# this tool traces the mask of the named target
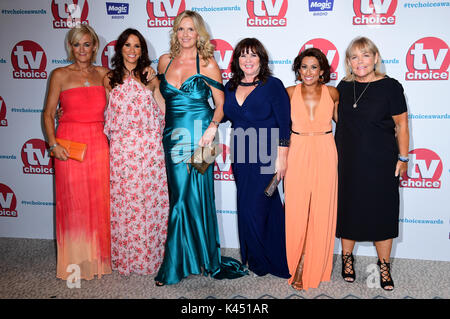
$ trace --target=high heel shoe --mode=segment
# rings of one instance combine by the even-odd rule
[[[159,287],[166,285],[165,284],[165,283],[157,281],[155,281],[155,285]]]
[[[355,272],[353,266],[354,262],[354,258],[352,253],[347,253],[344,255],[342,251],[342,276],[346,282],[352,283],[354,282],[356,277]]]
[[[390,269],[390,263],[385,262],[385,258],[384,260],[383,258],[384,262],[382,262],[378,259],[377,265],[380,267],[380,284],[382,288],[386,291],[392,291],[394,288],[394,283],[391,276]],[[393,288],[388,288],[388,287],[392,287]]]

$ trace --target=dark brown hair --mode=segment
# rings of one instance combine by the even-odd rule
[[[231,66],[231,71],[233,75],[229,81],[230,83],[230,90],[234,91],[238,87],[239,83],[244,77],[244,73],[241,69],[239,65],[239,58],[242,53],[248,53],[250,50],[255,53],[259,57],[260,61],[260,70],[257,76],[257,79],[264,83],[271,74],[268,64],[268,55],[266,50],[263,45],[258,39],[254,38],[245,38],[238,43],[235,48],[233,52]]]
[[[113,88],[119,84],[123,84],[123,79],[125,72],[125,68],[123,60],[122,49],[128,39],[130,35],[135,35],[139,40],[141,48],[141,55],[138,60],[136,68],[132,70],[133,74],[137,76],[144,85],[147,85],[148,83],[146,76],[143,72],[144,69],[151,64],[148,54],[148,50],[147,45],[145,39],[139,31],[135,29],[129,28],[120,34],[115,45],[115,53],[111,61],[113,69],[109,72],[110,84],[111,88]]]
[[[321,79],[320,79],[323,84],[330,82],[330,66],[327,58],[324,53],[320,50],[316,48],[309,48],[302,51],[295,59],[293,64],[292,69],[295,73],[296,80],[301,80],[300,73],[299,71],[304,57],[314,57],[319,61],[320,70],[324,72]]]

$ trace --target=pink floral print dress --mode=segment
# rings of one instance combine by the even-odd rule
[[[105,127],[104,131],[110,141],[111,232],[111,246],[112,268],[125,276],[133,273],[145,275],[152,274],[158,271],[164,256],[164,248],[167,232],[167,225],[169,209],[167,182],[162,141],[162,135],[164,124],[164,117],[153,97],[152,92],[130,76],[121,84],[114,87],[110,92],[109,103],[105,117]]]

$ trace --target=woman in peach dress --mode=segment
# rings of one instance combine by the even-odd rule
[[[291,109],[292,131],[288,159],[288,166],[285,178],[286,245],[288,265],[291,276],[288,282],[294,288],[298,290],[312,288],[317,288],[322,281],[329,281],[331,276],[335,234],[337,199],[337,153],[332,131],[332,117],[336,121],[339,94],[336,88],[324,84],[330,81],[330,68],[326,56],[318,49],[312,48],[303,51],[294,61],[293,68],[297,79],[303,83],[286,88],[291,100]]]

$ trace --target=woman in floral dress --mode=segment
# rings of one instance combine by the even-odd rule
[[[104,84],[110,91],[108,108],[106,114],[105,132],[110,140],[111,226],[111,249],[113,269],[126,276],[132,273],[146,275],[155,273],[160,267],[164,254],[169,206],[163,148],[162,149],[163,112],[155,102],[152,91],[155,87],[153,82],[158,80],[148,81],[144,72],[150,64],[145,38],[136,30],[127,28],[119,37],[115,46],[115,55],[112,61],[114,69],[105,78]]]

